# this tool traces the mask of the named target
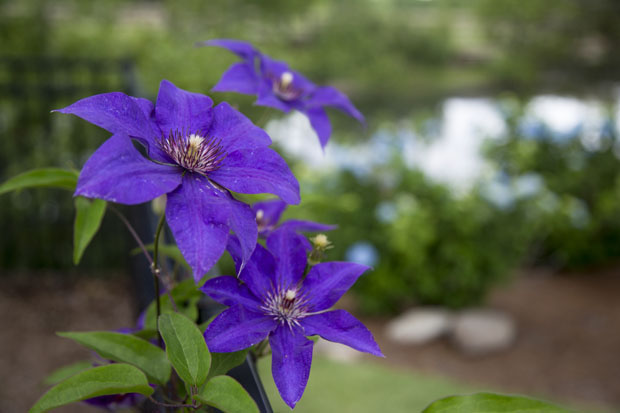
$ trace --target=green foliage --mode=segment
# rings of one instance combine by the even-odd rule
[[[167,313],[161,315],[158,320],[159,330],[166,345],[166,353],[175,370],[179,376],[186,384],[194,386],[199,386],[203,384],[207,377],[211,363],[211,357],[202,334],[196,325],[186,317],[177,313]]]
[[[147,396],[153,393],[153,389],[149,386],[145,375],[138,368],[125,364],[112,364],[86,370],[71,377],[53,387],[41,397],[29,411],[29,413],[35,413],[44,412],[60,406],[98,396],[129,393],[139,393]]]
[[[225,413],[258,413],[259,409],[255,402],[241,385],[234,379],[228,376],[216,376],[209,380],[202,391],[192,398],[200,402],[216,408]]]
[[[84,252],[88,245],[99,229],[106,209],[106,201],[99,199],[92,200],[82,197],[75,197],[75,203],[76,213],[74,225],[74,240],[73,261],[76,266],[79,263]]]
[[[45,168],[27,171],[11,178],[4,182],[0,187],[0,195],[13,191],[27,188],[42,187],[48,187],[64,189],[74,191],[77,184],[78,172],[73,170],[68,170],[57,168]]]
[[[248,353],[248,349],[239,351],[227,353],[211,353],[211,364],[208,376],[208,380],[209,379],[215,376],[224,375],[233,368],[238,366],[242,364],[245,360]]]
[[[487,156],[507,178],[514,181],[525,175],[540,177],[541,189],[529,198],[521,200],[515,205],[523,217],[522,224],[535,229],[531,261],[565,269],[576,269],[613,263],[620,255],[620,163],[615,152],[620,144],[620,140],[609,116],[601,130],[596,131],[578,130],[570,134],[560,136],[542,125],[527,134],[519,127],[524,103],[516,100],[509,105],[514,108],[505,114],[509,128],[506,140],[488,143]],[[587,134],[594,134],[599,143],[587,148],[584,142]]]
[[[88,361],[82,361],[67,365],[59,368],[52,372],[49,376],[45,378],[44,383],[49,386],[52,386],[61,382],[77,373],[87,369],[93,367],[92,362]]]
[[[568,413],[568,410],[540,401],[518,396],[510,396],[488,393],[478,393],[476,394],[461,396],[451,396],[434,402],[423,411],[423,413],[447,413],[451,412],[468,413]]]
[[[312,217],[323,223],[339,223],[339,229],[329,234],[335,247],[327,259],[345,259],[348,248],[360,241],[368,243],[377,251],[378,261],[370,275],[361,277],[353,288],[360,299],[359,303],[365,312],[378,313],[396,312],[413,303],[463,307],[478,304],[484,299],[489,289],[507,276],[523,255],[529,242],[530,228],[519,227],[519,211],[501,210],[475,192],[465,196],[455,195],[442,185],[433,183],[426,179],[421,172],[410,170],[395,162],[390,162],[389,170],[379,169],[365,177],[359,177],[347,172],[330,178],[329,182],[316,190],[326,195],[310,199],[308,208],[315,211]]]
[[[131,335],[119,333],[101,331],[99,332],[70,332],[58,333],[59,336],[71,339],[82,345],[95,351],[103,358],[119,362],[131,364],[139,368],[153,381],[160,384],[164,384],[169,380],[171,371],[170,365],[163,350],[147,341]]]
[[[161,314],[175,312],[175,304],[177,310],[190,319],[195,321],[198,317],[198,311],[196,305],[202,294],[197,288],[193,279],[187,279],[177,284],[170,292],[170,295],[174,301],[174,305],[167,294],[162,294],[160,298]],[[146,309],[144,321],[144,331],[145,337],[151,337],[155,335],[157,328],[156,321],[156,303],[154,299]]]

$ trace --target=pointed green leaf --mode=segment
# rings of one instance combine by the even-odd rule
[[[447,413],[451,412],[468,413],[568,413],[568,410],[540,401],[518,396],[511,396],[488,393],[478,393],[470,395],[447,397],[434,402],[425,409],[422,413]]]
[[[241,385],[236,380],[231,377],[222,375],[214,377],[208,381],[204,388],[199,394],[194,396],[194,400],[214,407],[225,413],[258,413],[259,410],[255,402]]]
[[[88,361],[79,362],[64,366],[55,370],[47,377],[43,381],[45,385],[51,386],[57,384],[62,381],[70,377],[79,372],[87,369],[93,367],[92,362]]]
[[[59,336],[71,339],[82,345],[95,351],[103,358],[119,362],[131,364],[140,369],[154,382],[164,384],[169,380],[171,372],[171,367],[165,353],[162,349],[147,341],[132,335],[124,334],[113,332],[99,331],[101,332],[72,332],[58,333]]]
[[[75,200],[76,213],[74,225],[74,240],[73,261],[76,266],[78,264],[86,248],[98,230],[104,215],[106,206],[106,202],[99,199],[90,200],[82,197],[76,197]]]
[[[0,185],[0,195],[11,191],[28,188],[39,187],[54,187],[74,191],[76,187],[79,173],[78,171],[55,168],[44,168],[40,169],[31,170],[15,176],[9,179]]]
[[[229,370],[242,364],[245,360],[248,353],[247,349],[239,351],[228,353],[211,353],[211,365],[208,377],[210,378],[212,377],[226,374]]]
[[[131,393],[138,393],[148,396],[153,393],[153,389],[149,386],[145,375],[138,368],[125,364],[111,364],[86,370],[71,377],[48,390],[28,412],[35,413],[44,412],[60,406],[98,396]]]
[[[211,357],[203,337],[195,323],[183,315],[176,313],[162,314],[159,318],[159,330],[166,344],[166,352],[169,359],[179,376],[184,382],[190,385],[199,386],[205,381],[211,364]]]

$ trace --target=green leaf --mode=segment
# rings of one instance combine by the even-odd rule
[[[73,261],[76,266],[78,264],[86,248],[98,230],[104,215],[106,206],[106,202],[99,199],[90,200],[82,197],[76,197],[75,200],[76,213],[74,225],[74,240]]]
[[[59,368],[52,372],[49,376],[44,379],[43,384],[50,386],[55,385],[79,372],[87,369],[93,367],[92,362],[88,361],[79,362],[64,366]]]
[[[259,410],[255,402],[241,385],[236,380],[231,377],[222,375],[214,377],[208,381],[203,390],[192,398],[197,401],[214,407],[225,413],[258,413]]]
[[[425,409],[422,413],[447,413],[451,412],[468,413],[556,413],[566,413],[570,411],[541,401],[518,396],[511,396],[488,393],[477,393],[471,395],[447,397],[434,402]]]
[[[95,351],[103,358],[119,362],[131,364],[140,369],[153,381],[160,384],[164,384],[169,380],[171,372],[171,367],[163,350],[147,341],[132,335],[124,334],[113,332],[99,331],[101,332],[72,332],[58,333],[59,336],[71,339],[82,345]]]
[[[153,389],[149,386],[145,375],[138,368],[125,364],[111,364],[86,370],[71,377],[48,390],[29,411],[29,413],[39,413],[74,402],[98,396],[131,393],[138,393],[148,396],[153,393]]]
[[[193,279],[187,279],[177,284],[170,292],[174,300],[178,307],[178,310],[192,320],[195,321],[198,316],[198,311],[196,305],[203,294],[197,289]],[[146,309],[145,316],[144,328],[149,330],[152,329],[156,330],[156,304],[154,299]],[[167,293],[160,296],[161,314],[175,312]]]
[[[248,351],[247,349],[239,351],[228,353],[211,353],[211,365],[208,377],[210,378],[216,376],[223,375],[233,368],[238,366],[244,362],[246,358]]]
[[[211,357],[202,334],[194,322],[183,315],[176,313],[162,314],[159,318],[159,330],[166,344],[166,352],[170,361],[181,379],[186,383],[191,385],[198,386],[202,384],[206,379],[211,363]]]
[[[54,187],[74,191],[76,187],[79,172],[74,170],[68,170],[57,168],[44,168],[31,170],[20,174],[13,177],[4,182],[0,187],[0,195],[11,191],[29,188],[40,187]]]

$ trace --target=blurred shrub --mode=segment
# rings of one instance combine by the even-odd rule
[[[608,107],[599,124],[594,127],[581,125],[568,133],[558,133],[540,123],[532,123],[531,119],[526,120],[523,115],[524,105],[518,102],[511,102],[512,109],[505,112],[508,129],[506,139],[488,143],[487,156],[508,180],[515,180],[527,174],[539,177],[541,183],[539,191],[529,200],[521,202],[518,207],[537,230],[532,242],[532,262],[568,269],[605,265],[618,260],[620,255],[620,142],[617,129],[614,125],[612,107]]]
[[[528,246],[531,229],[522,225],[521,210],[502,210],[475,192],[460,198],[444,186],[429,182],[421,172],[408,169],[396,162],[387,169],[361,177],[346,171],[319,184],[314,197],[305,200],[315,219],[340,225],[330,236],[336,246],[329,259],[355,258],[373,266],[375,270],[359,279],[354,288],[360,299],[361,310],[373,313],[390,313],[412,304],[442,305],[456,308],[480,304],[491,287],[506,277],[518,262]],[[352,257],[350,247],[360,246],[360,240],[365,248],[355,249]],[[368,245],[376,251],[376,255],[368,251]]]

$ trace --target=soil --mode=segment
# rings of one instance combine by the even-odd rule
[[[585,412],[591,408],[603,411],[620,411],[620,272],[618,268],[590,274],[552,276],[544,271],[529,271],[510,284],[495,291],[490,297],[489,307],[505,311],[515,318],[519,332],[515,343],[509,350],[485,356],[472,357],[459,353],[446,338],[421,346],[404,346],[389,342],[382,333],[387,320],[364,320],[375,335],[386,357],[382,362],[404,369],[444,376],[481,388],[538,396],[582,407]],[[116,274],[101,277],[85,276],[79,277],[62,274],[5,274],[0,277],[0,389],[0,413],[25,412],[45,390],[41,380],[58,367],[89,358],[90,353],[72,342],[54,335],[56,331],[81,330],[110,330],[133,325],[135,312],[130,284],[126,277]],[[58,412],[71,413],[100,411],[81,404],[60,408]]]

